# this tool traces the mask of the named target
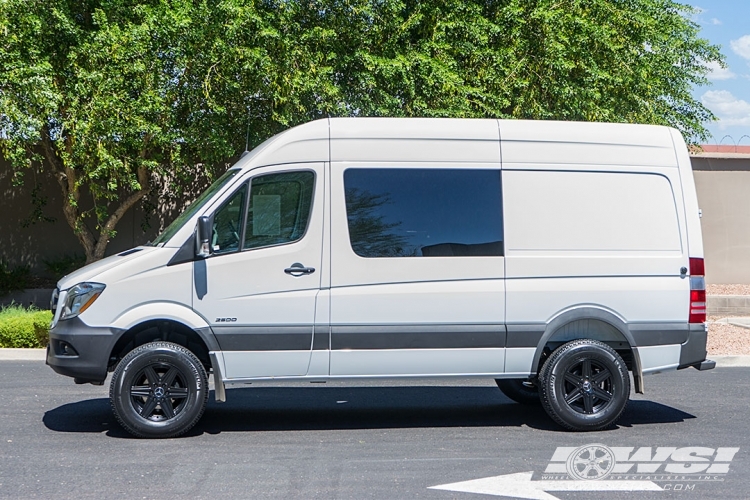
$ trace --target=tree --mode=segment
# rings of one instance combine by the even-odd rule
[[[63,214],[84,249],[87,263],[101,258],[122,216],[149,193],[154,175],[169,168],[179,168],[184,162],[181,151],[183,142],[174,112],[175,88],[179,86],[179,68],[168,48],[176,38],[186,13],[178,7],[136,5],[132,8],[125,2],[106,3],[65,1],[9,0],[0,4],[0,29],[5,33],[0,50],[0,123],[2,152],[16,169],[16,175],[20,180],[26,167],[41,166],[55,177],[63,194]],[[94,230],[85,222],[93,218]]]
[[[333,75],[346,75],[342,90],[349,107],[367,114],[410,116],[463,116],[652,123],[677,127],[691,143],[708,138],[703,124],[715,116],[691,96],[693,85],[706,85],[707,62],[724,63],[718,47],[699,37],[699,26],[690,19],[693,8],[668,0],[501,0],[456,2],[407,0],[403,2],[362,2],[370,7],[362,17],[375,20],[360,22],[358,29],[337,28],[338,39],[349,38],[350,50],[340,52]]]
[[[691,143],[707,138],[703,124],[714,115],[691,96],[692,86],[706,84],[707,63],[724,63],[718,47],[699,37],[699,28],[690,18],[692,8],[667,0],[230,0],[215,2],[206,0],[1,0],[0,11],[0,151],[13,165],[20,182],[26,168],[44,168],[55,176],[62,192],[65,218],[84,247],[88,263],[102,257],[122,215],[146,197],[158,179],[198,164],[206,168],[223,166],[244,147],[246,127],[253,145],[287,127],[324,116],[432,116],[521,118],[654,123],[677,127]]]

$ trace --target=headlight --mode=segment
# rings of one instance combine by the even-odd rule
[[[93,304],[105,288],[105,284],[95,283],[81,283],[72,287],[67,291],[61,313],[60,318],[62,320],[73,318],[82,313]]]

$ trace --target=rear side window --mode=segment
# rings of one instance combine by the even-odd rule
[[[355,254],[364,257],[435,257],[502,256],[504,252],[500,170],[396,168],[351,168],[344,172],[345,195],[350,242]]]

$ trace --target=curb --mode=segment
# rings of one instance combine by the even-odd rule
[[[46,349],[14,348],[0,348],[0,361],[46,361]],[[717,367],[750,367],[750,355],[713,355],[709,354],[706,358],[716,361]]]
[[[0,361],[46,361],[46,349],[22,348],[0,348]]]
[[[750,367],[750,355],[712,355],[708,354],[707,358],[716,361],[717,367]]]

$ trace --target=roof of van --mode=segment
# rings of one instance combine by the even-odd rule
[[[665,126],[587,122],[439,118],[386,118],[357,117],[321,119],[300,125],[273,136],[240,160],[236,166],[250,168],[264,165],[324,161],[398,163],[411,162],[459,163],[499,163],[502,156],[503,164],[526,163],[582,164],[587,163],[669,166],[676,166],[672,129]]]

